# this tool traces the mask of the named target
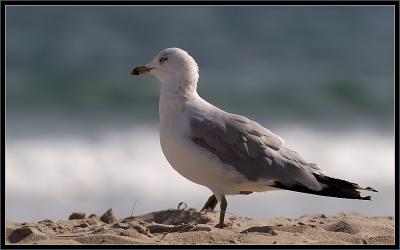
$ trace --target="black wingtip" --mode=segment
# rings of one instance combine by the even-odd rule
[[[371,200],[371,196],[367,196],[365,197],[361,197],[362,200]]]
[[[365,190],[366,190],[374,192],[379,192],[375,189],[370,187],[366,187]]]

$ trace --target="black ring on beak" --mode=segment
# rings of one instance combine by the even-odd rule
[[[130,71],[130,75],[139,75],[149,73],[153,68],[145,66],[140,66],[136,67]]]

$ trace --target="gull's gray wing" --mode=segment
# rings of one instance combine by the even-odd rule
[[[250,181],[264,180],[273,182],[276,181],[286,186],[302,185],[313,190],[320,190],[321,186],[312,173],[320,174],[319,169],[315,164],[309,163],[302,159],[296,152],[284,147],[284,141],[279,137],[257,123],[245,117],[224,112],[208,112],[206,113],[196,114],[192,115],[190,122],[191,138],[193,142],[213,153],[224,163],[233,167]]]

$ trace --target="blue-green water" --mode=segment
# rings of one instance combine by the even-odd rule
[[[296,119],[315,120],[327,119],[343,123],[342,115],[354,119],[366,118],[373,122],[392,122],[393,108],[393,62],[394,58],[393,13],[392,7],[153,7],[7,7],[7,109],[10,116],[26,113],[59,113],[72,116],[82,115],[89,119],[93,116],[105,116],[109,113],[126,115],[130,112],[153,119],[157,119],[157,109],[152,108],[158,97],[158,83],[152,78],[133,78],[128,76],[128,71],[134,66],[148,62],[160,50],[167,47],[179,47],[188,51],[196,60],[200,67],[199,92],[209,100],[225,108],[250,115],[292,117]]]
[[[184,180],[166,163],[158,143],[158,105],[159,83],[152,77],[131,77],[127,74],[132,67],[149,62],[158,51],[167,47],[179,47],[188,51],[200,66],[199,92],[205,99],[230,112],[243,114],[258,121],[283,137],[291,148],[295,149],[308,160],[316,162],[329,174],[376,187],[381,191],[375,198],[376,202],[367,203],[281,192],[231,199],[230,211],[252,217],[293,216],[309,213],[356,211],[368,214],[394,214],[394,164],[393,123],[394,58],[393,9],[389,7],[135,7],[16,7],[7,7],[6,20],[6,134],[6,170],[7,218],[15,220],[32,220],[46,217],[61,218],[76,209],[99,213],[111,206],[122,216],[128,215],[133,201],[138,200],[137,213],[173,207],[183,199],[189,206],[200,207],[209,194],[208,190]]]

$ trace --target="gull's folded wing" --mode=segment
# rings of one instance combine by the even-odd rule
[[[323,189],[312,173],[320,173],[318,167],[314,164],[305,162],[296,152],[284,147],[284,142],[281,138],[259,124],[245,117],[224,112],[209,112],[193,115],[190,122],[191,136],[193,142],[202,147],[215,154],[222,162],[231,166],[250,181],[263,181],[272,183],[274,181],[290,186],[301,185],[316,191]]]
[[[374,189],[369,187],[363,188],[356,184],[343,180],[326,176],[320,171],[316,164],[306,162],[297,152],[284,147],[284,141],[279,137],[257,123],[245,117],[223,112],[209,112],[192,116],[190,123],[191,133],[191,138],[193,142],[216,155],[222,162],[231,166],[250,181],[257,181],[276,188],[319,195],[343,198],[369,200],[370,196],[362,197],[359,190],[364,190],[378,192]]]

